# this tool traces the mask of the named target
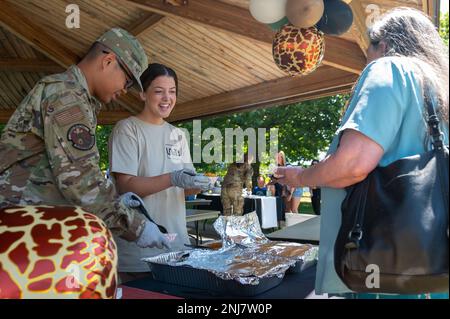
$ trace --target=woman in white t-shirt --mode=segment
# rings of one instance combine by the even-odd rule
[[[133,192],[140,196],[143,200],[151,218],[158,224],[163,226],[171,233],[177,234],[175,239],[171,244],[171,250],[185,249],[184,244],[190,244],[186,226],[185,196],[198,193],[202,188],[207,189],[209,180],[205,177],[195,176],[195,172],[191,158],[188,144],[184,132],[163,120],[169,116],[176,103],[178,85],[176,73],[171,69],[163,65],[154,63],[149,65],[146,71],[141,75],[141,82],[145,92],[140,94],[145,103],[145,108],[136,116],[132,116],[117,123],[110,138],[109,148],[110,154],[110,170],[120,193]],[[169,251],[167,249],[149,248],[140,248],[135,243],[126,241],[116,238],[119,254],[119,272],[122,282],[138,278],[146,274],[149,270],[148,266],[139,259],[156,255]],[[194,174],[186,174],[186,170],[192,170]]]

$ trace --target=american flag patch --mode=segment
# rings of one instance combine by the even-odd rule
[[[55,115],[55,119],[58,125],[61,126],[65,126],[74,123],[78,122],[84,118],[84,115],[81,110],[79,106],[73,106]]]

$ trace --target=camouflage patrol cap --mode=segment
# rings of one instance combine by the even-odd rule
[[[97,39],[96,41],[111,49],[120,59],[127,68],[129,72],[133,77],[134,82],[133,86],[142,91],[143,91],[142,85],[140,79],[140,77],[148,65],[148,59],[144,49],[136,38],[126,31],[120,28],[112,28]]]

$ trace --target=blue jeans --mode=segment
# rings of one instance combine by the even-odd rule
[[[292,197],[298,198],[302,197],[303,192],[303,188],[295,188],[295,190],[292,194]]]

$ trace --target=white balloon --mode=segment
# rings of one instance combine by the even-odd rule
[[[279,21],[286,16],[286,6],[287,0],[251,0],[249,8],[251,15],[259,22],[267,24],[271,24]]]

